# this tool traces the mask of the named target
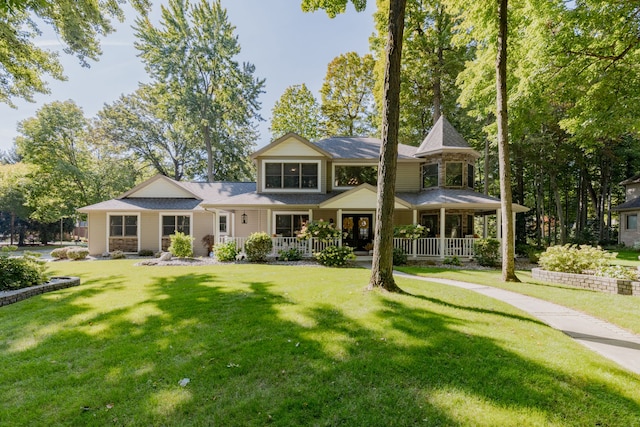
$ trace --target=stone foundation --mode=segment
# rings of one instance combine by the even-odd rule
[[[640,282],[631,281],[629,280],[601,277],[591,275],[557,272],[543,270],[539,268],[532,268],[532,278],[543,281],[562,284],[575,287],[614,294],[640,296]]]
[[[50,281],[41,285],[10,291],[0,292],[0,306],[9,305],[39,294],[80,285],[80,279],[77,277],[52,277]]]

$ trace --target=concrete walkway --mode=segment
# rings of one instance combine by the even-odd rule
[[[640,337],[609,323],[575,310],[536,298],[489,286],[446,279],[422,277],[407,274],[395,271],[394,275],[420,280],[454,286],[476,292],[507,303],[528,313],[552,327],[563,332],[588,348],[613,361],[636,374],[640,374]]]

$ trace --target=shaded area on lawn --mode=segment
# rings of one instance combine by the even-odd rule
[[[298,289],[279,286],[269,274],[252,274],[266,280],[258,282],[242,269],[226,268],[224,276],[214,268],[172,276],[153,276],[133,292],[120,275],[84,280],[80,289],[62,291],[24,305],[1,321],[15,329],[4,332],[0,348],[3,359],[17,368],[4,373],[1,385],[7,409],[0,419],[2,426],[27,419],[33,424],[109,425],[207,424],[212,425],[419,425],[632,425],[640,422],[637,391],[629,395],[615,388],[619,379],[640,383],[637,378],[605,362],[589,367],[596,373],[579,375],[559,369],[555,362],[541,363],[538,355],[522,355],[537,346],[518,348],[518,342],[491,334],[494,329],[528,334],[544,342],[556,333],[540,323],[483,299],[484,305],[468,303],[463,291],[450,293],[437,286],[426,288],[404,279],[401,284],[415,296],[366,293],[348,282],[335,283],[336,290],[324,290],[318,286],[317,293],[349,293],[345,307],[321,295],[310,303]],[[29,346],[15,345],[32,333],[41,333]],[[316,286],[313,279],[300,276],[301,286]],[[54,361],[48,351],[51,345],[60,350]],[[59,319],[56,325],[44,321],[54,314]],[[178,384],[183,377],[191,380],[185,388]]]

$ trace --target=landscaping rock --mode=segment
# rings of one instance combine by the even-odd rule
[[[159,258],[159,261],[167,261],[171,260],[172,256],[173,255],[169,252],[163,252]]]

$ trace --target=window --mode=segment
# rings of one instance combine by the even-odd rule
[[[284,237],[293,237],[297,236],[303,225],[305,223],[310,219],[308,214],[303,215],[291,213],[293,214],[275,214],[275,233]]]
[[[627,214],[626,217],[626,229],[629,230],[637,230],[637,214]]]
[[[266,189],[318,189],[318,163],[288,162],[265,162],[265,178],[264,185]]]
[[[439,233],[439,219],[438,214],[421,214],[421,225],[426,228],[425,232],[427,237],[436,237]]]
[[[470,164],[468,164],[467,179],[467,187],[471,188],[472,190],[474,187],[474,166]]]
[[[227,234],[228,232],[228,216],[226,215],[221,214],[219,217],[219,232],[223,234]]]
[[[334,169],[334,187],[351,187],[365,183],[377,186],[377,166],[340,165],[336,165]]]
[[[126,236],[137,236],[137,216],[133,215],[119,215],[117,216],[110,216],[110,230],[109,234],[111,237]]]
[[[438,164],[427,164],[422,166],[422,172],[423,182],[422,187],[425,188],[436,187],[439,185],[438,170]]]
[[[460,162],[451,162],[445,164],[445,186],[450,187],[462,187],[463,164]]]
[[[178,215],[174,216],[170,215],[171,216],[162,216],[162,236],[168,236],[174,234],[177,232],[181,232],[187,235],[190,235],[190,217],[185,215]]]

